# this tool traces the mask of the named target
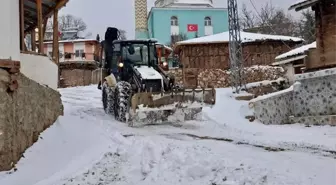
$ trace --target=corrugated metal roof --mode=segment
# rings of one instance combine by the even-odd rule
[[[24,15],[25,31],[28,31],[32,29],[37,26],[37,5],[36,0],[24,0]],[[67,4],[69,0],[42,0],[42,15],[43,19],[50,17],[53,12],[54,9],[59,9],[66,5],[66,2]]]

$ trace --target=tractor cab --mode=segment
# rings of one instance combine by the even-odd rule
[[[104,52],[104,64],[105,62],[104,68],[108,70],[108,71],[116,76],[123,75],[122,77],[128,78],[127,75],[132,73],[126,73],[130,70],[135,66],[150,66],[154,67],[154,66],[158,65],[158,60],[155,45],[156,41],[150,40],[116,40],[112,42],[112,47],[105,47]]]

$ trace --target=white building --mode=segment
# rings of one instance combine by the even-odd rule
[[[41,84],[47,85],[52,88],[57,89],[58,79],[58,67],[56,63],[43,54],[43,31],[39,33],[38,48],[35,44],[35,37],[30,37],[33,49],[28,49],[24,36],[31,35],[35,35],[35,29],[42,30],[42,25],[44,21],[54,13],[57,15],[58,10],[66,4],[69,0],[40,1],[41,5],[32,0],[1,0],[2,5],[0,7],[0,22],[1,28],[0,41],[0,68],[15,68],[21,70],[19,71],[29,78]],[[35,15],[35,17],[27,16],[24,15]],[[41,11],[37,10],[41,8]],[[37,13],[41,12],[41,14]]]

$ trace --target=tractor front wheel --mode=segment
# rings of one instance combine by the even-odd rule
[[[112,88],[108,86],[106,82],[104,82],[102,86],[102,99],[104,111],[108,114],[112,114],[114,113],[113,110],[114,105],[113,92]]]
[[[131,95],[132,91],[131,85],[127,82],[123,81],[117,83],[116,88],[114,92],[114,96],[115,100],[114,105],[114,113],[116,120],[117,120],[121,122],[126,122],[127,120],[127,118],[126,117],[129,110],[130,104]]]

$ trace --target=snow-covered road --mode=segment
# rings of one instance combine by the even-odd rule
[[[262,125],[256,122],[251,123],[244,118],[249,112],[246,102],[240,102],[231,97],[230,89],[219,89],[217,93],[217,103],[214,108],[204,110],[204,121],[193,121],[172,125],[149,126],[138,128],[131,128],[122,123],[114,121],[112,117],[105,115],[101,103],[100,93],[95,86],[61,89],[62,98],[65,108],[65,114],[50,128],[44,132],[38,142],[28,149],[17,165],[17,171],[0,173],[0,185],[115,185],[153,185],[239,185],[243,184],[264,185],[280,184],[289,185],[336,185],[336,128],[327,126],[323,127],[305,127],[301,125],[271,126]]]

